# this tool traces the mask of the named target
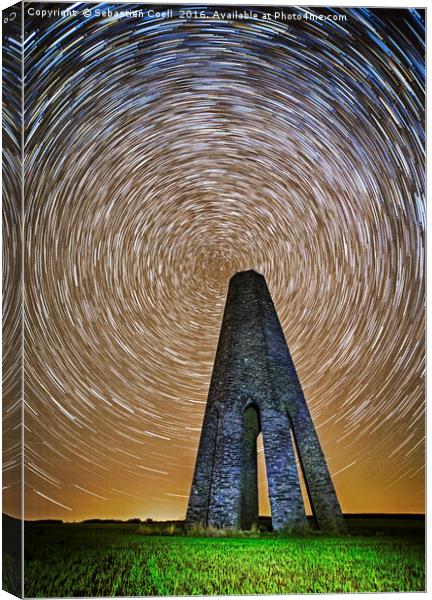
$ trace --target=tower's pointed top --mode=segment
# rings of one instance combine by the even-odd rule
[[[240,277],[248,276],[249,277],[255,277],[264,278],[264,276],[260,273],[252,269],[248,269],[250,270],[240,271],[233,275],[232,279]]]

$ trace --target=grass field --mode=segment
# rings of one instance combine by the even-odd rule
[[[424,561],[424,541],[421,535],[386,534],[339,537],[316,535],[300,537],[253,533],[242,537],[199,537],[176,535],[148,535],[149,528],[130,524],[60,524],[42,525],[26,525],[25,592],[26,597],[75,596],[110,596],[244,594],[268,594],[317,592],[422,591],[425,586]]]

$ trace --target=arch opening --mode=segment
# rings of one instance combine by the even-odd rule
[[[261,429],[259,410],[257,404],[251,404],[244,410],[243,417],[242,461],[241,471],[240,504],[240,525],[241,529],[251,529],[254,524],[258,524],[259,513],[258,490],[257,439]]]
[[[257,438],[257,454],[258,476],[258,511],[259,519],[263,519],[262,525],[270,529],[271,529],[271,509],[270,504],[266,462],[264,448],[263,434],[260,432]]]

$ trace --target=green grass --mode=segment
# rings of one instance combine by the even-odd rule
[[[149,529],[138,525],[81,525],[66,524],[62,525],[26,525],[25,592],[26,597],[75,596],[107,596],[261,594],[280,594],[310,592],[360,592],[421,591],[425,589],[424,561],[424,545],[422,537],[393,535],[335,537],[319,535],[300,537],[253,533],[239,537],[199,537],[176,535],[148,535]],[[172,528],[170,532],[176,534],[177,528]]]

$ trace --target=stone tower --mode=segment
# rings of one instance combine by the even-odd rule
[[[345,532],[345,524],[324,456],[273,303],[263,276],[251,270],[235,274],[230,282],[221,331],[212,376],[186,518],[186,524],[198,523],[217,527],[249,529],[258,518],[257,454],[256,441],[258,434],[262,431],[273,528],[277,530],[285,527],[302,526],[307,524],[295,458],[293,443],[295,444],[316,524],[321,530]]]

